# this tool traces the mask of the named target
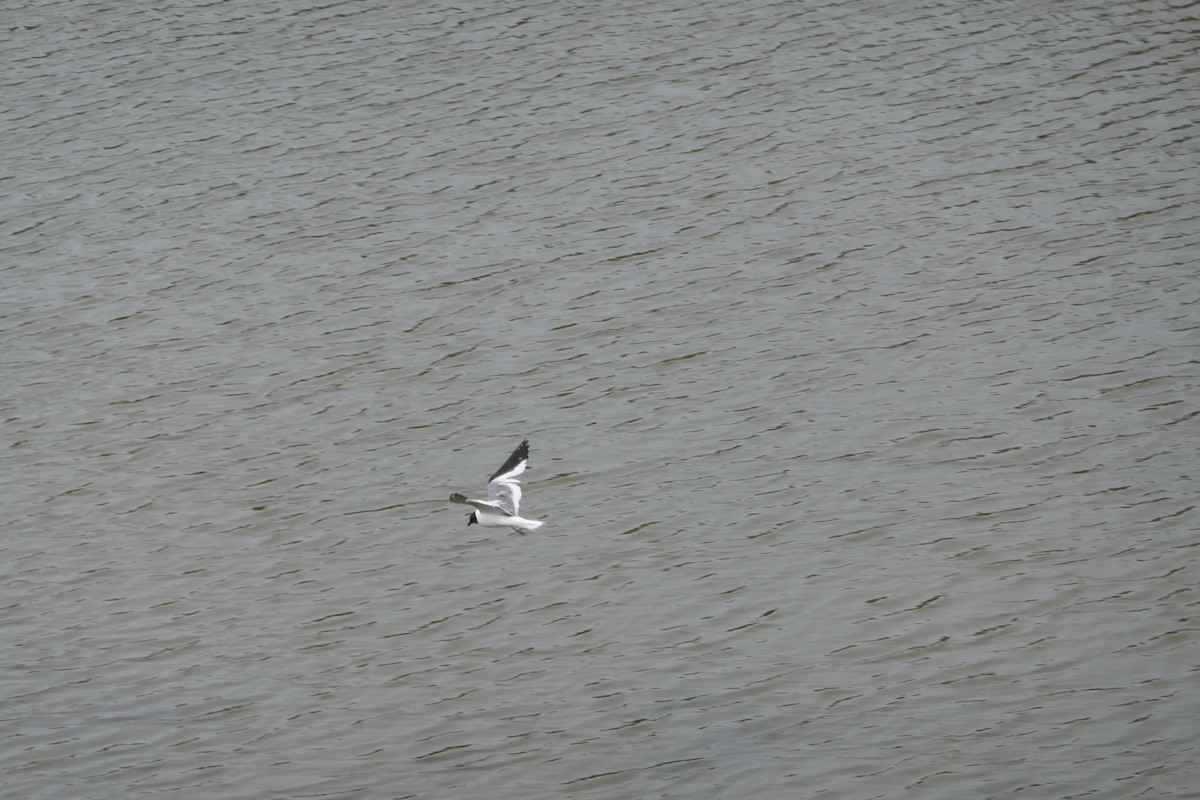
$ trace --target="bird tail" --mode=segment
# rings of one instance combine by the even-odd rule
[[[533,532],[541,527],[546,523],[544,521],[528,520],[523,519],[522,522],[525,529]]]

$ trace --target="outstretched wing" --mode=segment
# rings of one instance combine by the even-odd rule
[[[514,512],[510,512],[505,508],[496,502],[473,499],[469,499],[460,493],[455,493],[450,496],[450,502],[470,505],[478,510],[488,512],[497,512],[515,516]]]
[[[499,479],[505,479],[514,478],[524,472],[529,456],[529,444],[527,438],[518,446],[506,461],[503,466],[492,475],[489,482]]]
[[[522,495],[520,481],[516,478],[525,470],[529,455],[528,440],[523,440],[497,472],[493,474],[488,485],[488,503],[513,516],[517,515]]]

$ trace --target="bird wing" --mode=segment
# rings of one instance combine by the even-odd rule
[[[488,503],[512,516],[517,516],[522,495],[520,481],[516,478],[525,470],[529,455],[529,447],[528,440],[523,440],[506,461],[502,467],[493,474],[488,485]]]
[[[499,512],[511,516],[515,516],[515,512],[511,512],[502,505],[491,500],[487,501],[475,499],[470,499],[459,493],[453,493],[450,498],[450,502],[470,505],[478,510],[488,512]]]
[[[525,469],[529,456],[529,444],[527,438],[518,446],[506,461],[503,466],[492,475],[489,482],[499,479],[506,480],[514,478],[521,474]]]
[[[514,479],[505,480],[501,479],[495,479],[488,486],[489,493],[488,504],[493,505],[513,516],[517,515],[522,494],[521,488],[518,481]]]

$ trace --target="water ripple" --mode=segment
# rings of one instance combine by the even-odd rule
[[[5,498],[0,520],[8,673],[2,765],[13,796],[427,797],[788,797],[848,797],[1181,796],[1194,786],[1195,550],[1196,291],[1194,21],[1174,5],[816,4],[635,5],[495,4],[407,9],[350,0],[326,6],[78,7],[61,2],[8,9],[3,193]],[[472,529],[442,498],[484,480],[511,435],[534,441],[525,503],[550,524],[534,538]]]

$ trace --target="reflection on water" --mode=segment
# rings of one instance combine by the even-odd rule
[[[324,8],[247,4],[162,10],[44,5],[11,10],[8,78],[4,331],[6,500],[0,523],[8,662],[3,767],[13,796],[502,797],[858,797],[1179,796],[1194,784],[1194,552],[1195,311],[1194,94],[1181,89],[1198,53],[1185,11],[1155,4],[949,7],[739,3],[713,10],[666,5],[429,7],[415,14],[345,1]],[[524,505],[548,526],[528,538],[470,527],[445,496],[485,476],[526,435],[534,447]]]

